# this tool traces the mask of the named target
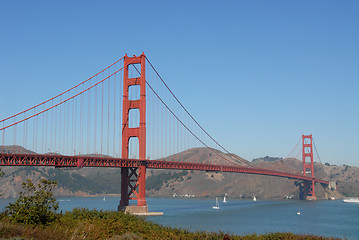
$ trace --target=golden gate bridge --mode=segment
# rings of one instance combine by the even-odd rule
[[[302,135],[300,152],[304,167],[296,172],[279,171],[285,164],[278,163],[272,169],[260,168],[231,153],[213,138],[194,118],[178,99],[165,82],[147,57],[143,54],[130,57],[126,55],[91,77],[69,89],[43,102],[0,121],[0,166],[43,166],[66,167],[112,167],[121,168],[121,198],[118,210],[134,213],[144,213],[148,211],[145,188],[146,182],[146,169],[165,169],[227,172],[266,175],[300,180],[303,184],[305,198],[312,200],[316,200],[315,189],[316,182],[328,187],[329,182],[315,177],[314,172],[313,140],[312,135]],[[210,149],[212,162],[186,162],[185,150],[196,147],[204,147]],[[31,149],[33,153],[5,152],[9,145],[20,145],[27,149]],[[130,200],[135,200],[137,205],[130,205]],[[221,154],[220,150],[227,154]]]

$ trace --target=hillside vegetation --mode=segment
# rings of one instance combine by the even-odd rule
[[[146,221],[137,217],[117,212],[101,211],[82,209],[75,209],[71,212],[67,212],[64,214],[59,214],[56,221],[48,225],[26,225],[10,222],[4,215],[0,221],[0,238],[4,238],[21,237],[21,239],[31,239],[46,240],[51,239],[55,240],[78,239],[109,239],[113,240],[128,239],[156,239],[160,240],[167,239],[195,239],[202,240],[209,239],[214,240],[218,239],[247,240],[256,240],[287,239],[294,240],[298,239],[303,240],[324,240],[335,239],[308,235],[298,235],[290,233],[274,233],[259,235],[254,234],[241,236],[222,233],[212,233],[201,231],[195,232],[191,232],[185,229],[166,227]]]

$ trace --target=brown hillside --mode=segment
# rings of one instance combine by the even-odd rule
[[[255,195],[258,199],[281,199],[290,196],[293,198],[299,198],[299,188],[296,181],[290,179],[266,176],[244,174],[232,173],[221,173],[209,172],[189,171],[185,176],[178,176],[174,173],[172,178],[164,175],[164,172],[168,174],[175,171],[167,170],[150,170],[148,182],[152,183],[151,179],[160,176],[164,177],[160,187],[152,185],[148,186],[150,195],[159,196],[186,195],[193,195],[202,197],[211,196],[217,196],[226,194],[231,197],[251,198]],[[218,164],[234,164],[238,162],[233,158],[217,150],[216,156],[213,156],[213,150],[205,148],[195,148],[182,153],[181,161],[186,162],[194,162]],[[302,162],[295,159],[283,159],[276,161],[266,161],[260,159],[252,163],[241,158],[240,165],[263,168],[267,168],[272,170],[296,173],[301,172]],[[319,198],[326,198],[328,197],[323,188],[319,185],[316,190]],[[320,164],[315,168],[318,169],[318,175],[324,178],[324,172],[320,170]],[[178,161],[175,157],[171,156],[162,160],[169,161]]]
[[[231,155],[222,153],[221,151],[215,149],[202,147],[204,148],[194,148],[160,159],[159,160],[169,161],[184,162],[202,163],[211,164],[235,165],[251,165],[250,162],[234,154]]]
[[[38,153],[29,150],[20,146],[16,145],[10,145],[6,146],[7,145],[3,146],[0,146],[0,153],[9,153],[26,154],[36,154]]]

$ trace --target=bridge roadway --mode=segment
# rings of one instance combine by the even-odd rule
[[[208,171],[223,172],[228,172],[253,174],[273,176],[299,180],[312,181],[327,185],[330,183],[327,181],[298,174],[275,171],[252,167],[244,167],[238,166],[210,164],[198,163],[178,162],[154,160],[147,160],[129,159],[105,157],[72,156],[54,155],[44,155],[38,154],[34,155],[26,154],[14,154],[0,153],[0,166],[42,166],[65,167],[112,167],[116,168],[121,167],[138,167],[145,164],[146,168],[155,169],[163,169],[186,170]]]

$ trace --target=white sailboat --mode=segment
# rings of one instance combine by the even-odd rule
[[[224,195],[223,203],[226,203],[227,202],[226,198],[227,194]]]
[[[211,207],[213,208],[211,209],[219,209],[219,206],[218,197],[216,197],[216,205]]]
[[[106,201],[106,198],[104,196],[103,201]]]
[[[253,200],[253,201],[257,201],[256,197],[254,195]]]

